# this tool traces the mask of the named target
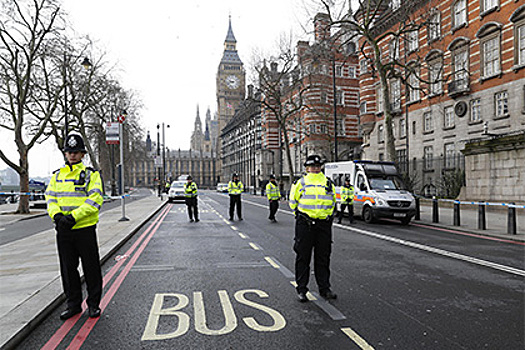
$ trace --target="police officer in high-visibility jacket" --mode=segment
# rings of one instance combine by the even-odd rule
[[[353,224],[354,222],[353,213],[354,191],[354,187],[350,183],[349,179],[346,179],[343,187],[341,187],[341,209],[338,221],[339,224],[341,224],[344,213],[348,206],[349,217],[350,223]]]
[[[304,164],[307,173],[293,184],[291,190],[289,198],[289,205],[295,212],[296,223],[295,228],[294,249],[296,253],[295,268],[296,288],[300,302],[306,302],[310,272],[310,265],[312,250],[315,249],[314,262],[314,271],[320,294],[324,299],[336,299],[336,294],[332,292],[329,280],[330,276],[330,261],[332,238],[332,228],[333,214],[336,201],[335,185],[321,172],[322,161],[319,155],[310,155]]]
[[[229,216],[229,220],[232,221],[234,220],[234,216],[235,206],[237,209],[237,215],[239,220],[243,220],[242,216],[241,201],[241,195],[244,190],[244,185],[239,179],[237,172],[232,175],[232,180],[228,184],[228,192],[230,197]]]
[[[186,197],[185,201],[188,209],[189,219],[190,217],[190,222],[199,222],[198,206],[197,191],[198,191],[197,186],[193,181],[191,176],[188,176],[186,184],[184,185],[184,189]]]
[[[81,281],[78,269],[79,259],[82,263],[88,294],[87,301],[89,317],[94,318],[100,316],[101,311],[99,306],[103,287],[98,244],[96,236],[96,225],[99,219],[99,212],[103,203],[101,176],[98,171],[83,164],[82,159],[86,152],[84,141],[79,134],[69,134],[65,141],[64,151],[66,160],[65,166],[54,172],[46,191],[47,212],[54,221],[57,233],[57,243],[63,287],[67,302],[67,309],[61,313],[60,318],[65,320],[81,312],[82,294]]]
[[[280,193],[279,188],[276,182],[276,177],[272,174],[268,183],[265,190],[267,197],[269,201],[269,211],[270,209],[269,219],[273,222],[277,222],[275,215],[278,209],[279,205],[279,200],[281,196]]]

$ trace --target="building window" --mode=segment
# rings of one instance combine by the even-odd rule
[[[468,52],[466,47],[464,46],[453,51],[453,66],[454,74],[453,72],[454,79],[453,84],[456,91],[462,91],[467,89],[469,81],[468,76],[469,69]]]
[[[365,101],[360,104],[360,114],[362,115],[367,113],[367,108],[366,101]]]
[[[414,67],[410,69],[410,74],[408,80],[409,98],[409,102],[419,101],[420,99],[420,86],[419,73],[419,69],[418,67]]]
[[[394,11],[400,8],[401,2],[401,0],[391,0],[391,3],[390,4],[393,11],[394,9]]]
[[[384,111],[383,96],[383,91],[381,85],[379,84],[376,88],[376,99],[377,111],[378,113],[382,113]]]
[[[399,171],[402,173],[406,173],[408,165],[407,155],[406,153],[406,149],[401,149],[403,150],[396,150],[396,159],[399,167]]]
[[[445,107],[444,112],[444,128],[446,129],[451,128],[455,126],[455,118],[454,107],[452,106],[448,106],[450,107]]]
[[[367,61],[366,59],[362,59],[360,62],[360,74],[363,74],[368,72],[368,66]]]
[[[480,13],[482,14],[490,11],[497,8],[499,4],[499,0],[482,0],[480,1],[481,5]]]
[[[337,128],[337,135],[340,136],[344,136],[346,135],[345,128],[345,122],[344,117],[343,119],[338,121]]]
[[[500,40],[499,33],[495,36],[489,37],[481,42],[482,77],[486,78],[496,75],[500,73]]]
[[[430,15],[428,29],[428,38],[429,42],[435,41],[436,40],[440,38],[441,32],[440,34],[441,23],[440,12],[435,11]]]
[[[429,63],[429,71],[430,93],[432,95],[438,95],[442,93],[442,85],[443,65],[441,59],[437,59]]]
[[[336,104],[339,105],[344,105],[344,91],[343,91],[339,89],[337,90],[336,91]]]
[[[433,131],[433,122],[432,113],[430,112],[425,112],[423,116],[424,122],[424,127],[423,125],[424,130],[422,130],[426,133]]]
[[[379,125],[378,130],[378,143],[384,143],[384,127],[383,125]]]
[[[316,125],[314,124],[310,124],[310,135],[316,134]]]
[[[464,25],[466,25],[467,21],[467,5],[466,0],[457,0],[453,5],[453,9],[452,11],[453,15],[452,20],[453,18],[453,29],[456,29]]]
[[[503,117],[508,115],[509,114],[508,105],[508,95],[507,91],[503,91],[495,94],[495,116],[498,117]]]
[[[405,119],[400,119],[399,124],[399,137],[402,138],[406,137],[406,123]]]
[[[342,77],[343,66],[339,65],[335,67],[335,73],[337,77]]]
[[[320,96],[320,102],[324,104],[328,103],[327,102],[327,95],[326,91],[321,91]]]
[[[389,53],[391,61],[399,60],[400,54],[399,44],[399,40],[396,38],[390,42],[389,51]]]
[[[471,106],[470,121],[472,122],[476,122],[481,121],[481,99],[477,98],[479,99],[474,99],[470,101]]]
[[[417,30],[409,31],[407,37],[407,42],[408,52],[413,52],[417,50],[419,46],[419,31],[416,29]]]
[[[415,135],[416,133],[416,121],[413,121],[412,124],[412,134]]]
[[[391,102],[391,110],[394,111],[400,111],[401,109],[401,86],[399,78],[391,81],[390,91],[391,95],[390,104]]]
[[[424,168],[425,170],[429,170],[432,169],[433,165],[433,147],[431,146],[425,146],[424,149]]]
[[[348,74],[349,78],[356,78],[356,72],[355,67],[352,67],[352,66],[348,68]]]
[[[323,134],[327,134],[327,129],[326,124],[325,126],[324,124],[320,126],[320,133]]]
[[[515,63],[517,66],[521,66],[525,65],[525,21],[520,25],[516,26],[515,33]]]
[[[445,168],[450,169],[455,168],[455,147],[454,143],[449,143],[444,145],[444,153],[445,157],[444,162]]]
[[[326,75],[327,73],[327,67],[326,65],[322,65],[321,68],[321,74]]]

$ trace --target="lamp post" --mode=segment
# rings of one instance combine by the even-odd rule
[[[64,143],[68,134],[69,128],[68,108],[67,99],[68,101],[67,88],[68,84],[67,77],[67,73],[66,66],[67,56],[65,52],[64,53],[63,79],[64,91],[64,133],[63,137]],[[87,57],[85,57],[81,64],[86,70],[91,69],[92,65],[90,61]]]
[[[165,145],[165,127],[169,128],[171,126],[169,125],[165,125],[164,121],[163,123],[157,124],[158,134],[158,138],[159,140],[159,135],[160,125],[162,124],[162,185],[165,185],[166,179],[166,170]],[[161,182],[160,179],[160,173],[159,175],[159,197],[160,195]],[[160,143],[158,147],[158,153],[157,153],[160,157]],[[159,174],[160,172],[160,167],[159,169]]]
[[[121,183],[122,189],[121,198],[122,216],[118,221],[130,221],[125,215],[125,180],[124,157],[124,144],[123,140],[124,128],[124,122],[127,116],[127,111],[123,110],[120,115],[118,119],[119,123],[120,154],[121,170]]]
[[[332,71],[333,75],[332,79],[333,87],[333,102],[334,124],[334,161],[337,162],[338,160],[338,150],[337,129],[337,97],[336,82],[335,53],[333,53],[332,56]]]
[[[160,175],[161,170],[159,166],[158,165],[158,160],[160,156],[160,124],[157,124],[157,157],[155,162],[155,166],[158,170],[157,169],[158,191],[158,196],[161,197],[161,173]]]

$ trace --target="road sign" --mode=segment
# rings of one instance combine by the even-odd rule
[[[121,114],[121,115],[118,116],[118,122],[120,123],[124,123],[126,118],[126,116]]]
[[[108,122],[106,125],[106,144],[119,144],[119,123],[112,122]]]

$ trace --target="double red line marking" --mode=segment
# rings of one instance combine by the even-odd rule
[[[103,278],[103,288],[107,285],[123,264],[128,260],[128,263],[103,297],[100,306],[102,313],[111,300],[129,272],[155,233],[173,205],[169,204],[139,238],[128,250],[125,254],[132,257],[129,259],[120,259]],[[65,321],[64,323],[41,349],[44,350],[52,350],[56,348],[75,325],[78,321],[86,309],[85,299],[82,305],[82,313],[79,314]],[[82,345],[100,318],[88,318],[76,335],[67,349],[79,349]]]

